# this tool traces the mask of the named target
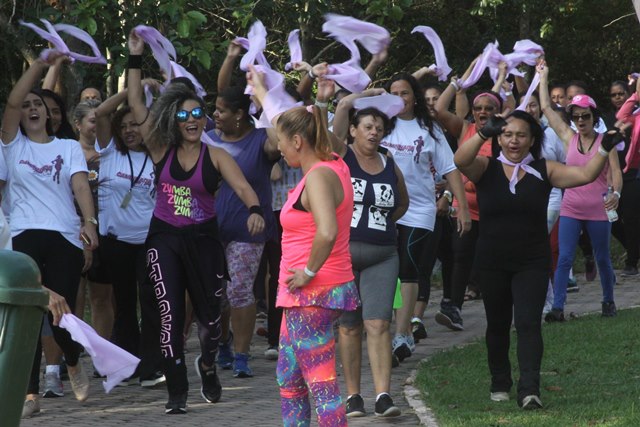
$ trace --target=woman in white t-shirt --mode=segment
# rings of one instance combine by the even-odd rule
[[[462,234],[470,228],[470,221],[461,176],[453,162],[453,154],[440,127],[431,120],[420,85],[414,77],[406,73],[402,73],[394,75],[387,85],[387,91],[402,98],[405,104],[404,108],[392,122],[392,132],[382,140],[381,145],[389,150],[404,176],[410,200],[409,208],[403,217],[397,221],[400,259],[400,276],[403,307],[397,311],[396,332],[393,342],[393,353],[401,361],[412,354],[415,345],[413,339],[410,322],[418,292],[418,281],[428,281],[433,266],[428,266],[426,261],[429,257],[429,252],[437,249],[432,238],[436,214],[436,204],[434,174],[445,177],[450,184],[454,196],[458,199],[460,206],[457,218],[457,231]]]
[[[17,83],[8,98],[2,121],[2,147],[11,178],[8,185],[11,222],[10,226],[14,250],[22,252],[32,257],[39,266],[43,283],[54,292],[65,298],[69,306],[74,306],[83,264],[82,245],[92,250],[97,247],[96,219],[87,176],[87,166],[81,149],[76,141],[53,137],[49,121],[49,114],[43,98],[36,92],[30,91],[49,64],[39,59],[34,62]],[[67,331],[58,327],[60,311],[56,309],[55,316],[49,312],[49,320],[53,325],[54,337],[64,353],[73,390],[77,399],[82,401],[88,398],[89,381],[79,359],[79,348]],[[38,399],[41,350],[39,340],[22,416],[27,417],[40,410]],[[74,196],[85,220],[82,226],[74,206]],[[53,61],[57,55],[51,54],[49,59]],[[69,311],[66,305],[63,311]]]
[[[110,273],[116,305],[115,320],[112,338],[113,343],[142,359],[133,378],[139,377],[142,387],[150,387],[165,381],[160,368],[162,361],[158,339],[159,333],[159,315],[156,300],[146,272],[145,240],[147,236],[152,213],[155,206],[154,173],[153,163],[144,147],[138,124],[129,107],[116,108],[127,99],[127,89],[104,101],[96,110],[97,130],[97,149],[101,160],[100,169],[101,183],[98,189],[99,211],[99,229],[102,260]],[[140,325],[137,314],[138,298],[140,303]]]

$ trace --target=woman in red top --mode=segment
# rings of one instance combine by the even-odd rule
[[[347,426],[346,415],[341,400],[335,371],[335,342],[333,334],[333,322],[343,310],[354,310],[359,304],[357,289],[354,282],[349,247],[349,235],[353,206],[353,193],[349,169],[340,156],[332,153],[325,115],[317,106],[292,108],[272,120],[279,138],[278,147],[286,162],[293,167],[300,167],[304,175],[301,181],[289,194],[280,216],[283,229],[279,287],[277,305],[284,308],[283,323],[281,330],[277,376],[281,397],[281,407],[284,426],[310,423],[311,411],[308,394],[312,393],[319,426]],[[268,93],[263,82],[264,77],[253,69],[248,78],[258,100],[263,106]]]

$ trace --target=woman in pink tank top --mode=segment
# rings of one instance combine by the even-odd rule
[[[286,162],[293,167],[300,167],[304,175],[301,181],[289,194],[280,216],[283,229],[281,262],[277,305],[284,308],[277,371],[277,379],[280,387],[282,416],[285,425],[305,425],[310,422],[311,411],[308,393],[312,393],[319,426],[347,426],[346,413],[340,397],[335,367],[335,342],[333,334],[333,323],[343,310],[354,310],[359,304],[358,292],[354,281],[349,248],[349,241],[353,204],[353,193],[349,169],[340,156],[332,152],[327,126],[326,112],[315,106],[293,108],[271,119],[279,138],[278,147]],[[257,98],[263,106],[273,105],[264,83],[264,76],[253,69],[248,79]]]

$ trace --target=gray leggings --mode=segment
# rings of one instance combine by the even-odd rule
[[[353,272],[355,277],[355,281],[358,287],[362,304],[356,311],[344,311],[339,320],[341,326],[352,327],[362,324],[362,320],[384,320],[391,321],[396,285],[398,276],[399,262],[397,249],[396,245],[381,246],[368,243],[351,241],[350,246]]]

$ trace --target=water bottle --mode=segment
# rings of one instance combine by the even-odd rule
[[[609,210],[605,209],[607,215],[608,221],[612,223],[618,220],[618,215],[615,209],[613,209]],[[607,198],[608,198],[612,196],[614,192],[612,186],[608,186],[608,192],[603,194],[603,198],[606,202]]]

